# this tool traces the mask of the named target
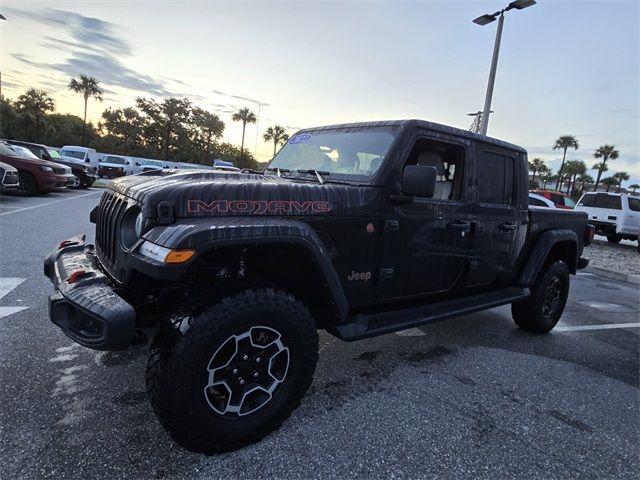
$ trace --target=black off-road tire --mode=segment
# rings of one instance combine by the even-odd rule
[[[32,175],[27,172],[19,171],[19,187],[18,194],[24,196],[38,194],[38,186],[36,181]]]
[[[223,299],[217,304],[182,321],[178,328],[166,328],[159,331],[152,343],[146,371],[146,387],[151,404],[160,422],[176,442],[192,452],[211,454],[233,450],[258,441],[278,428],[299,405],[303,396],[311,385],[318,357],[318,337],[316,323],[303,303],[287,292],[268,288],[246,290]],[[210,383],[209,369],[219,351],[231,340],[236,346],[235,352],[239,352],[240,341],[236,338],[258,326],[276,330],[288,351],[286,373],[269,400],[252,413],[241,416],[237,413],[220,413],[214,410],[207,396]],[[271,371],[274,356],[269,361],[268,371]]]
[[[521,328],[532,333],[541,334],[547,333],[553,329],[563,313],[568,297],[570,282],[568,266],[563,261],[559,260],[547,265],[539,275],[535,283],[532,287],[532,295],[526,300],[512,303],[512,316],[516,324]]]
[[[617,244],[621,242],[622,238],[621,236],[617,235],[609,235],[607,236],[607,240],[610,244],[611,243]]]

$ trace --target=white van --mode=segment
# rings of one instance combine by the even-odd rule
[[[588,222],[596,227],[596,233],[606,236],[609,242],[618,243],[623,239],[638,240],[640,236],[640,198],[623,193],[590,192],[583,195],[575,208],[576,211],[582,211],[588,214]]]
[[[99,159],[96,150],[91,148],[79,146],[63,146],[59,152],[64,159],[68,161],[83,163],[89,163],[97,168],[99,165]]]

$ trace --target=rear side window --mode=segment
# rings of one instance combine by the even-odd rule
[[[563,197],[564,205],[570,208],[574,208],[576,205],[575,201],[572,199],[568,197]]]
[[[579,204],[581,206],[607,209],[622,210],[621,197],[616,195],[611,195],[604,193],[595,193],[593,194],[586,194],[581,200]]]
[[[512,205],[513,204],[515,171],[515,159],[506,155],[494,152],[484,151],[479,154],[478,169],[478,188],[479,202],[483,203],[502,204]]]
[[[630,210],[635,211],[640,211],[640,199],[637,198],[633,198],[629,197],[628,200],[629,202],[629,206]]]

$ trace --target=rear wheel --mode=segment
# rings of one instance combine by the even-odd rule
[[[570,283],[568,266],[562,261],[558,260],[547,265],[541,273],[532,288],[532,295],[526,300],[512,303],[512,316],[516,324],[523,329],[537,334],[547,333],[555,327],[564,310],[568,296]]]
[[[311,383],[318,355],[318,337],[315,323],[309,312],[300,301],[286,292],[269,289],[254,289],[225,298],[219,304],[175,322],[177,328],[161,330],[153,341],[147,366],[146,381],[149,398],[156,414],[164,427],[178,443],[189,450],[208,454],[236,449],[259,440],[277,428],[299,404]]]
[[[622,237],[618,235],[608,235],[607,237],[607,241],[611,243],[618,244],[622,239]]]
[[[38,193],[38,188],[37,183],[34,178],[31,174],[27,172],[19,171],[19,188],[18,192],[22,195],[33,195]]]

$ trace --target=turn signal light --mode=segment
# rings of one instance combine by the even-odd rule
[[[196,250],[172,250],[166,257],[164,261],[167,264],[177,264],[186,262],[190,259],[196,254]]]
[[[87,271],[80,269],[75,271],[69,276],[68,282],[69,284],[73,284],[74,283],[81,278],[86,275]]]

